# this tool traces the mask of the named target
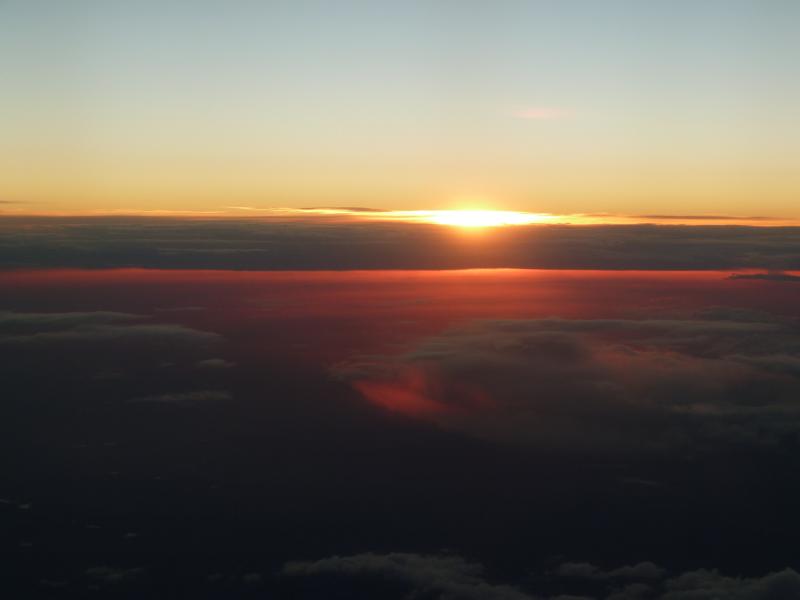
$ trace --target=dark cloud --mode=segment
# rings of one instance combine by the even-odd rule
[[[407,585],[413,592],[407,597],[422,597],[434,599],[471,600],[531,600],[530,596],[511,586],[490,583],[486,580],[483,567],[479,564],[468,561],[459,556],[443,555],[423,555],[404,553],[380,554],[366,553],[352,556],[336,556],[313,562],[290,562],[283,567],[283,574],[290,576],[336,575],[348,577],[385,578]]]
[[[204,359],[197,362],[196,365],[198,368],[207,369],[225,369],[234,367],[236,363],[220,358],[211,358],[207,359]]]
[[[206,343],[215,341],[220,338],[216,334],[191,329],[180,325],[162,324],[146,325],[87,325],[59,331],[47,331],[25,334],[0,335],[0,345],[47,345],[81,343],[92,343],[101,344],[113,342],[132,344],[163,344],[167,345],[177,343]]]
[[[233,598],[261,593],[275,598],[498,598],[656,600],[681,592],[686,597],[780,598],[779,584],[791,589],[794,574],[779,571],[791,562],[797,536],[798,322],[776,313],[796,314],[791,286],[727,281],[720,275],[526,273],[322,274],[143,273],[6,273],[2,307],[18,311],[0,313],[0,468],[3,473],[0,507],[0,550],[10,549],[11,569],[30,581],[69,582],[51,594],[85,596],[87,584],[121,595],[134,588],[142,598],[177,589],[185,596]],[[353,391],[364,383],[391,393],[383,406],[412,401],[408,414],[381,410]],[[291,576],[271,577],[289,558],[322,558],[337,552],[338,560]],[[574,558],[585,562],[588,577],[558,577],[558,565]],[[341,561],[363,555],[375,551],[357,575],[343,572]],[[115,569],[146,569],[123,586],[113,583]],[[680,584],[671,581],[701,566],[721,568]],[[346,383],[330,377],[326,366],[347,358],[336,370]],[[110,565],[111,571],[87,577],[90,565]],[[206,310],[159,311],[155,308],[200,306]],[[745,306],[701,308],[713,301]],[[531,318],[555,313],[579,318]]]
[[[633,565],[625,566],[609,570],[605,570],[593,564],[584,562],[569,562],[563,563],[556,569],[556,574],[561,577],[584,579],[605,580],[617,579],[622,580],[660,580],[667,574],[665,569],[649,561],[645,561]]]
[[[793,600],[800,597],[800,575],[795,570],[788,568],[783,571],[772,573],[760,578],[731,577],[723,575],[717,571],[704,569],[688,572],[666,581],[664,593],[658,596],[658,600],[714,600],[723,598],[731,600]]]
[[[417,416],[483,438],[570,449],[694,451],[740,444],[772,445],[795,438],[800,432],[800,330],[796,321],[774,317],[758,321],[758,313],[712,310],[713,318],[672,319],[547,319],[482,321],[423,340],[413,350],[398,356],[374,356],[338,365],[334,373],[348,381],[369,400],[388,409]]]
[[[535,575],[530,583],[516,585],[489,583],[483,566],[454,555],[382,554],[366,553],[352,556],[336,556],[312,562],[292,562],[284,565],[283,574],[292,577],[337,576],[346,580],[381,578],[403,582],[407,586],[406,590],[383,596],[387,598],[430,598],[434,600],[467,600],[480,598],[504,600],[711,600],[794,600],[800,596],[800,574],[791,569],[770,573],[761,577],[731,577],[714,570],[703,569],[688,571],[673,577],[667,577],[666,571],[647,561],[634,566],[605,570],[587,563],[565,563],[550,579]]]
[[[187,312],[187,313],[204,311],[207,310],[206,307],[198,306],[184,306],[180,307],[160,307],[155,309],[156,312],[173,313],[182,313]]]
[[[92,581],[96,583],[101,583],[105,585],[119,585],[129,583],[140,579],[144,573],[144,569],[140,568],[127,568],[104,566],[95,566],[86,569],[85,574]]]
[[[599,225],[595,226],[543,225],[499,228],[469,236],[452,228],[426,224],[313,217],[298,218],[196,219],[169,217],[5,217],[0,220],[0,268],[49,267],[72,267],[95,268],[127,267],[252,270],[443,269],[469,268],[664,269],[728,269],[755,268],[785,270],[800,269],[800,227],[774,227],[650,225]]]
[[[641,583],[632,583],[614,591],[605,600],[646,600],[654,598],[653,588],[650,585]]]
[[[170,341],[183,341],[189,343],[206,343],[219,340],[220,336],[214,333],[192,329],[181,325],[140,323],[146,316],[132,314],[106,311],[50,313],[24,313],[8,311],[0,311],[0,344],[13,344],[26,345],[39,343],[44,344],[53,342],[94,341],[102,342],[113,340],[160,339]]]
[[[613,578],[618,578],[632,580],[654,580],[661,579],[666,573],[665,569],[649,561],[644,561],[631,566],[625,566],[617,568],[608,572],[608,575]]]
[[[152,372],[169,367],[208,371],[227,363],[222,358],[214,357],[214,349],[218,347],[223,338],[218,334],[172,323],[153,323],[145,316],[120,312],[98,311],[94,312],[29,313],[4,311],[0,315],[0,372],[9,384],[15,381],[20,385],[32,379],[52,382],[90,379],[97,382],[116,383],[118,390],[125,390],[125,378],[137,374],[140,378],[145,371]]]
[[[57,331],[73,330],[77,328],[96,326],[104,326],[117,323],[124,323],[141,319],[142,316],[128,313],[104,311],[52,313],[23,313],[8,311],[0,311],[0,335],[19,334],[28,334]]]
[[[231,393],[225,390],[193,390],[195,391],[177,392],[133,398],[129,402],[138,403],[149,403],[179,405],[190,405],[198,403],[215,402],[227,401],[232,399]]]
[[[731,274],[727,279],[736,280],[756,280],[765,281],[788,282],[800,282],[800,276],[784,273],[758,273],[754,274]]]

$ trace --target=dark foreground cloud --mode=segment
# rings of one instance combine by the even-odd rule
[[[110,311],[35,313],[24,313],[9,311],[0,311],[0,335],[8,336],[14,334],[29,335],[49,332],[73,330],[87,327],[106,326],[119,323],[128,323],[142,318],[141,316],[127,313]]]
[[[232,399],[232,395],[228,392],[223,390],[192,390],[194,391],[178,392],[140,397],[131,399],[130,402],[135,403],[148,403],[178,405],[191,405],[199,403],[218,402],[226,401]]]
[[[734,280],[758,280],[765,281],[788,282],[800,282],[800,276],[787,273],[756,273],[752,274],[748,273],[749,274],[733,274],[729,276],[729,279]]]
[[[800,597],[800,575],[795,570],[788,568],[782,571],[768,574],[763,577],[747,578],[726,576],[715,570],[703,569],[685,573],[665,582],[666,591],[660,596],[655,596],[663,600],[713,600],[719,598],[734,600],[788,600]]]
[[[76,324],[67,328],[49,329],[56,323],[47,315],[42,315],[42,330],[26,333],[3,333],[14,329],[15,322],[14,318],[9,318],[4,322],[0,322],[0,345],[13,346],[123,343],[128,345],[151,344],[155,346],[198,343],[202,344],[212,342],[219,338],[216,334],[196,330],[179,325],[165,324],[154,324],[120,325],[118,321],[104,322],[108,315],[99,312],[97,319],[87,320],[84,316],[76,317]],[[23,324],[31,324],[30,318],[40,315],[23,315]],[[69,316],[59,315],[57,319],[69,319]]]
[[[365,553],[351,556],[335,556],[316,561],[286,563],[282,572],[285,577],[334,577],[340,589],[365,580],[394,582],[403,586],[381,597],[388,598],[424,598],[432,600],[470,600],[474,599],[519,600],[794,600],[800,596],[800,574],[790,568],[757,577],[735,577],[725,575],[716,570],[701,569],[668,576],[666,570],[649,562],[605,570],[588,563],[567,563],[560,566],[555,573],[547,577],[537,575],[517,585],[493,582],[482,565],[455,555],[423,555],[402,553],[382,554]]]
[[[744,310],[711,309],[689,319],[572,319],[487,320],[456,328],[418,343],[412,351],[396,356],[371,356],[338,365],[334,373],[348,381],[370,401],[385,408],[425,419],[482,438],[572,450],[693,452],[739,445],[775,446],[795,441],[800,432],[800,328],[796,321]]]
[[[114,585],[122,585],[141,578],[145,571],[140,568],[124,568],[104,566],[96,566],[85,569],[87,578],[95,584]]]
[[[108,311],[55,313],[23,313],[8,311],[0,311],[0,350],[5,348],[10,350],[37,347],[61,348],[79,352],[89,347],[97,347],[111,351],[122,346],[128,349],[137,348],[151,351],[172,350],[180,348],[206,347],[220,340],[220,335],[175,324],[161,324],[147,323],[144,316]]]
[[[605,570],[590,563],[582,562],[569,562],[561,564],[556,571],[557,575],[561,577],[570,577],[584,579],[611,580],[615,579],[626,580],[660,580],[666,573],[665,569],[649,561],[645,561],[633,565],[629,565],[609,570]]]
[[[490,583],[486,581],[483,567],[479,564],[468,561],[458,556],[429,556],[405,553],[381,554],[366,553],[352,556],[336,556],[313,562],[290,562],[283,567],[283,574],[289,576],[338,575],[346,577],[384,578],[409,586],[412,590],[407,597],[473,600],[529,600],[530,596],[511,586]]]
[[[554,225],[519,226],[468,232],[437,225],[381,221],[331,220],[320,217],[293,218],[209,219],[162,217],[7,217],[0,218],[0,268],[53,267],[111,268],[122,267],[259,270],[324,269],[442,269],[491,267],[611,269],[729,269],[752,268],[787,270],[800,269],[800,227],[778,227],[650,225],[608,225],[586,226]]]
[[[681,275],[604,274],[594,284],[590,274],[436,273],[214,274],[210,273],[6,273],[0,324],[0,473],[1,545],[21,579],[42,583],[43,597],[85,597],[89,585],[116,597],[238,597],[382,599],[407,598],[590,598],[610,600],[728,597],[773,599],[792,586],[797,531],[798,324],[779,313],[795,313],[793,285],[725,281],[721,273]],[[340,559],[296,567],[294,576],[273,576],[287,560],[329,557],[337,552]],[[364,401],[349,384],[399,412],[388,412]],[[330,379],[326,365],[351,358],[337,370],[347,383]],[[343,558],[354,564],[352,576],[339,569]],[[711,302],[747,307],[702,309]]]
[[[219,334],[172,323],[155,323],[143,315],[109,311],[41,313],[0,311],[0,373],[7,382],[32,377],[46,381],[54,381],[58,379],[120,379],[124,373],[142,373],[142,369],[156,370],[180,365],[197,370],[233,365],[211,354],[223,339]]]

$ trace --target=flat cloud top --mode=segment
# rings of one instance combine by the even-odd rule
[[[479,268],[644,269],[769,269],[777,272],[800,269],[800,227],[757,227],[722,225],[594,225],[590,226],[546,225],[516,226],[469,234],[450,227],[416,223],[368,221],[333,221],[312,217],[291,220],[249,219],[206,219],[138,217],[7,217],[0,219],[0,269],[64,267],[97,268],[127,267],[256,270],[438,269]]]

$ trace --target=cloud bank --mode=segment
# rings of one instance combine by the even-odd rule
[[[800,269],[800,227],[750,227],[726,225],[594,225],[590,226],[544,225],[505,227],[472,236],[451,227],[414,223],[329,219],[318,217],[287,219],[254,218],[250,219],[121,217],[7,217],[0,219],[0,269],[64,267],[99,268],[125,267],[258,270],[437,269],[478,268],[626,269],[767,269],[787,271]]]
[[[348,556],[335,556],[316,561],[291,562],[284,565],[282,574],[291,578],[336,577],[340,585],[366,580],[394,582],[403,585],[401,589],[382,597],[391,598],[426,598],[434,600],[718,600],[723,598],[733,600],[794,600],[800,596],[800,574],[790,568],[757,577],[735,577],[724,575],[717,570],[701,569],[689,571],[670,577],[665,569],[649,562],[605,570],[589,563],[564,563],[549,577],[536,576],[533,583],[510,585],[490,581],[483,566],[456,555],[425,555],[406,553],[375,554],[366,553]]]
[[[709,309],[690,319],[545,319],[480,321],[424,339],[408,352],[393,356],[369,356],[339,364],[333,371],[374,404],[482,438],[573,451],[635,452],[658,451],[681,453],[743,445],[774,446],[794,440],[800,432],[800,330],[797,321],[745,310]]]

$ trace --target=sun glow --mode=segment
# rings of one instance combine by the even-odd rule
[[[469,228],[494,227],[512,225],[521,225],[544,222],[548,220],[548,215],[509,211],[487,210],[442,210],[440,211],[432,211],[427,221],[438,224]]]

